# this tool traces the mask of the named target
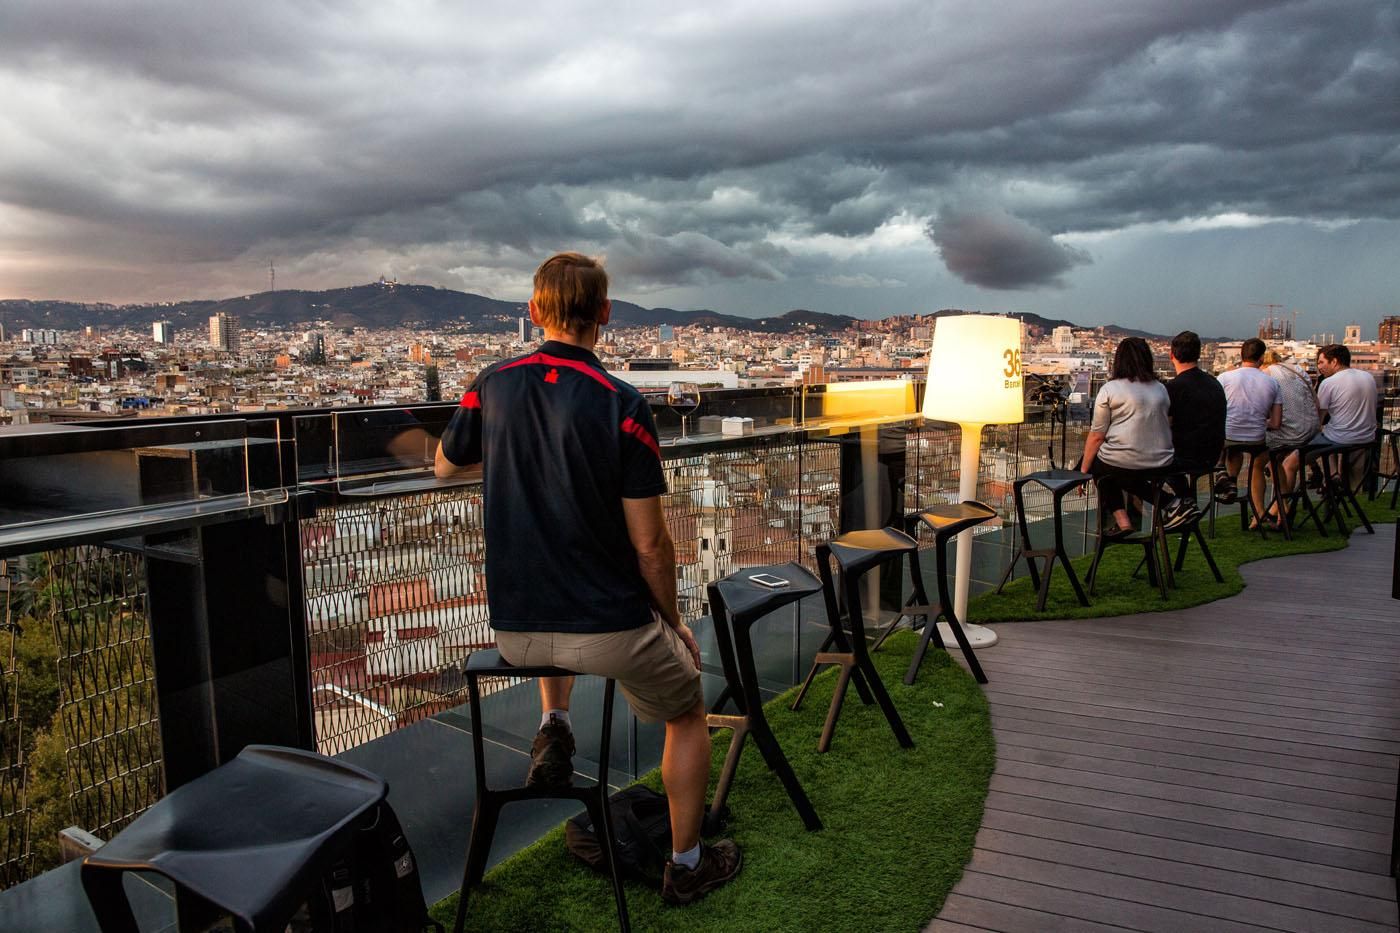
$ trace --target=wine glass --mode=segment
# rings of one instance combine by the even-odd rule
[[[698,406],[700,402],[700,393],[698,384],[693,382],[682,382],[678,381],[669,383],[667,394],[667,404],[670,409],[681,417],[682,431],[682,439],[687,438],[687,427],[688,417]]]

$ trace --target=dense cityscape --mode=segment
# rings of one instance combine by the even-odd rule
[[[489,331],[464,328],[337,326],[330,318],[298,324],[264,325],[219,311],[197,326],[160,321],[140,326],[88,325],[79,330],[9,326],[0,318],[0,424],[402,403],[457,398],[484,367],[522,352],[541,337],[526,317],[506,318]],[[938,315],[907,314],[857,322],[835,333],[804,324],[779,334],[733,326],[668,325],[606,329],[597,350],[606,367],[646,391],[660,391],[679,378],[707,388],[756,388],[888,378],[922,379]],[[1082,327],[1023,324],[1024,358],[1030,372],[1066,375],[1104,373],[1123,330],[1112,326]],[[1352,324],[1342,334],[1295,335],[1296,322],[1272,312],[1258,324],[1258,335],[1303,366],[1310,366],[1320,345],[1335,341],[1348,345],[1357,368],[1380,369],[1400,362],[1400,316],[1384,318],[1373,335]],[[1204,352],[1208,368],[1220,373],[1236,364],[1239,341],[1208,341]],[[1148,336],[1165,374],[1168,337]],[[392,292],[397,283],[381,280],[376,287]]]

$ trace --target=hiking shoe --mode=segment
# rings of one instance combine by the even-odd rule
[[[1215,499],[1222,504],[1232,504],[1238,501],[1238,494],[1235,480],[1227,475],[1219,477],[1215,485]]]
[[[554,788],[571,786],[573,773],[572,758],[576,749],[574,737],[568,725],[552,718],[549,723],[541,727],[533,741],[531,751],[531,763],[526,779],[526,786],[534,788]]]
[[[742,854],[734,841],[730,839],[721,839],[712,845],[702,843],[700,861],[693,871],[668,860],[665,867],[662,888],[662,898],[669,904],[677,906],[687,905],[727,883],[737,876],[742,864]]]

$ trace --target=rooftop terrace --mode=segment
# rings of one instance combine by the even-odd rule
[[[108,838],[166,791],[213,767],[252,740],[314,747],[383,773],[421,863],[430,902],[458,884],[471,802],[461,660],[491,638],[480,579],[479,486],[428,481],[422,467],[452,405],[427,405],[43,430],[0,440],[0,553],[12,570],[0,607],[52,634],[54,777],[68,789],[51,803],[71,823]],[[1001,644],[983,652],[999,758],[975,855],[934,927],[952,929],[1361,929],[1395,919],[1386,856],[1399,738],[1388,635],[1391,529],[1342,551],[1247,565],[1244,594],[1199,608],[1098,620],[1000,624]],[[833,416],[811,390],[707,396],[708,414],[757,414],[760,428],[748,437],[703,436],[665,445],[668,519],[679,542],[682,610],[703,635],[709,622],[703,584],[742,566],[811,558],[814,545],[843,529],[880,526],[901,512],[957,497],[957,429],[917,421]],[[41,819],[16,697],[25,696],[11,634],[0,735],[0,872],[0,929],[96,929],[75,884],[75,863],[41,874],[52,809]],[[811,600],[776,618],[759,646],[759,671],[769,696],[800,680],[825,631],[822,606]],[[978,495],[1011,517],[1010,479],[1048,464],[1046,424],[987,430]],[[522,767],[538,711],[528,684],[496,694],[490,748],[498,768]],[[656,766],[660,735],[620,711],[614,722],[613,780],[625,783]],[[1010,527],[980,528],[972,558],[975,590],[992,587],[1013,552]],[[557,825],[565,809],[545,807],[511,818],[496,861]],[[1092,543],[1093,510],[1081,499],[1068,516],[1072,553]],[[1159,608],[1155,590],[1117,575],[1101,582],[1101,592],[1139,593],[1143,610]],[[871,610],[889,613],[905,593],[889,581],[871,593]],[[1329,587],[1346,594],[1347,625],[1327,618]],[[721,685],[712,643],[705,642],[707,696]],[[169,915],[167,895],[148,889],[150,917]],[[1049,503],[1031,499],[1032,521],[1044,522]]]

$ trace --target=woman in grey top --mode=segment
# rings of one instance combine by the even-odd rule
[[[1260,364],[1264,372],[1279,383],[1282,418],[1280,428],[1266,432],[1266,443],[1270,448],[1299,447],[1308,444],[1320,429],[1317,402],[1309,378],[1290,364],[1285,362],[1277,351],[1270,349],[1265,351]],[[1280,491],[1286,493],[1294,491],[1300,466],[1300,454],[1295,450],[1283,460],[1281,474],[1277,479]],[[1255,473],[1250,486],[1256,492],[1255,515],[1264,514],[1261,510],[1263,498],[1265,461],[1260,457],[1253,460]],[[1267,514],[1276,528],[1278,520],[1276,505],[1271,505]]]
[[[1168,417],[1169,397],[1165,387],[1155,376],[1151,350],[1142,338],[1130,337],[1120,342],[1114,356],[1110,378],[1095,398],[1092,421],[1081,462],[1081,470],[1095,475],[1102,508],[1112,514],[1116,525],[1102,532],[1108,537],[1119,537],[1135,531],[1125,508],[1124,491],[1147,500],[1154,492],[1146,474],[1171,464],[1174,454]],[[1195,516],[1194,507],[1174,496],[1164,507],[1164,525],[1169,531],[1186,523]]]

